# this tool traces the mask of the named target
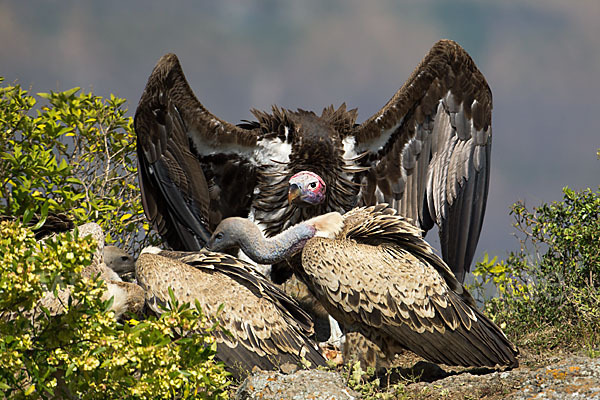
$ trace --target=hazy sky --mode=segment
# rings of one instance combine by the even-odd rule
[[[531,1],[337,1],[331,0],[297,1],[140,1],[0,1],[0,76],[39,92],[80,86],[101,95],[115,94],[126,98],[132,116],[146,81],[156,61],[163,53],[174,52],[179,56],[188,79],[200,101],[216,115],[231,122],[251,118],[249,108],[269,109],[271,105],[320,111],[325,105],[343,103],[359,109],[359,123],[377,111],[399,88],[435,41],[441,38],[455,39],[470,53],[492,88],[494,102],[492,172],[486,217],[476,259],[485,252],[502,257],[518,247],[508,213],[509,205],[521,199],[529,206],[560,199],[562,186],[598,188],[600,167],[595,150],[600,147],[600,0],[572,1],[547,0]]]

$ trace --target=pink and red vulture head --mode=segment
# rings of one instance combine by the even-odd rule
[[[310,171],[301,171],[292,176],[289,181],[288,198],[289,204],[293,204],[299,207],[315,206],[325,202],[326,185],[320,176]]]

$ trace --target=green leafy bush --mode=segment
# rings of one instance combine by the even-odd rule
[[[110,308],[111,301],[101,301],[101,292],[106,289],[102,280],[90,280],[81,276],[82,269],[90,264],[95,245],[90,237],[80,239],[77,234],[64,233],[41,244],[35,240],[31,231],[14,222],[3,221],[0,225],[0,389],[8,399],[44,398],[113,399],[153,399],[160,398],[195,399],[226,399],[227,375],[222,364],[214,360],[216,348],[212,332],[214,327],[198,307],[180,306],[173,301],[171,308],[158,319],[152,317],[140,323],[134,319],[119,324]],[[42,297],[66,287],[70,288],[70,299],[63,304],[64,312],[55,316],[39,305]]]
[[[563,201],[544,204],[530,211],[521,203],[514,204],[511,209],[521,246],[519,251],[510,253],[506,260],[499,262],[495,259],[489,260],[487,256],[478,264],[474,273],[476,277],[475,285],[481,294],[487,284],[492,283],[497,289],[499,297],[486,300],[487,311],[505,330],[517,338],[524,338],[546,348],[565,342],[593,349],[600,345],[600,190],[595,192],[589,189],[577,192],[565,187]],[[536,335],[531,339],[530,333],[548,332]]]
[[[16,216],[18,222],[0,222],[0,392],[8,399],[35,398],[66,398],[89,399],[123,398],[131,399],[180,398],[218,399],[227,397],[228,376],[222,364],[214,360],[216,346],[211,332],[215,327],[199,309],[171,302],[171,309],[156,319],[117,321],[110,310],[111,302],[101,300],[105,285],[102,281],[83,278],[80,271],[90,264],[96,245],[91,240],[68,232],[39,244],[29,229],[22,226],[35,212],[43,218],[49,213],[66,213],[78,224],[90,221],[99,222],[107,235],[107,241],[116,241],[127,250],[135,252],[148,241],[149,228],[144,218],[136,176],[135,141],[131,118],[125,117],[124,100],[111,96],[105,99],[75,88],[65,92],[40,93],[35,98],[17,85],[0,87],[0,215]],[[60,314],[48,305],[47,299],[61,300]]]
[[[76,224],[94,221],[101,225],[106,233],[108,242],[117,241],[125,250],[137,252],[143,244],[143,230],[150,231],[141,206],[139,186],[136,181],[135,137],[131,118],[125,117],[124,100],[111,95],[109,99],[82,92],[77,88],[62,92],[39,93],[37,99],[18,85],[0,87],[0,215],[22,216],[26,211],[40,213],[45,203],[49,212],[66,213],[74,219]],[[47,104],[40,107],[38,97]]]

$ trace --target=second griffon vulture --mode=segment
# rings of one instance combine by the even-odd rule
[[[336,212],[328,213],[300,223],[269,239],[265,239],[255,224],[243,218],[229,218],[222,221],[216,229],[207,246],[215,252],[238,246],[253,260],[260,263],[273,263],[300,252],[302,261],[294,269],[329,313],[350,332],[358,332],[377,345],[388,359],[407,348],[430,361],[450,365],[475,366],[503,366],[516,367],[518,351],[497,326],[478,310],[472,297],[428,244],[421,238],[419,230],[384,204],[373,206],[356,208],[343,215]]]
[[[225,217],[240,216],[259,223],[266,235],[271,236],[301,221],[332,211],[345,212],[355,207],[386,202],[426,231],[438,224],[443,258],[461,282],[469,268],[481,230],[488,190],[491,143],[492,95],[484,77],[464,49],[451,40],[441,40],[434,45],[406,82],[380,110],[361,124],[356,124],[357,112],[342,105],[336,110],[330,105],[320,115],[304,110],[291,111],[274,106],[271,113],[253,110],[256,121],[233,125],[213,115],[199,102],[187,82],[177,57],[169,53],[159,60],[148,81],[135,114],[140,182],[145,212],[152,225],[173,249],[198,250],[207,242],[211,231]]]
[[[282,292],[263,276],[254,271],[250,265],[227,254],[207,252],[192,252],[162,251],[157,248],[146,248],[136,262],[136,278],[145,292],[147,307],[159,315],[169,303],[169,288],[179,302],[194,304],[197,300],[203,311],[219,322],[219,328],[214,331],[217,344],[217,355],[237,377],[242,377],[255,367],[266,370],[294,368],[305,360],[313,367],[325,364],[325,360],[309,336],[313,334],[313,324],[310,318],[295,301]]]
[[[77,227],[77,237],[84,237],[89,235],[95,240],[97,247],[92,257],[91,264],[84,267],[81,272],[82,276],[89,279],[99,278],[105,281],[106,289],[103,295],[103,300],[113,299],[110,309],[114,311],[116,317],[120,317],[128,313],[141,314],[144,304],[144,293],[141,287],[135,283],[122,281],[117,271],[127,272],[133,270],[134,266],[133,259],[124,251],[113,246],[105,246],[104,241],[105,237],[101,227],[95,223],[87,223]],[[41,313],[43,306],[53,315],[65,312],[65,305],[70,303],[71,290],[69,286],[58,289],[56,293],[50,291],[45,294],[38,304],[35,313]],[[41,227],[35,229],[36,236],[40,236],[42,240],[47,240],[47,236],[69,230],[75,225],[65,214],[55,214],[50,216]]]

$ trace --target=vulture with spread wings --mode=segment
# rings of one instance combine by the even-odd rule
[[[383,108],[360,125],[356,124],[357,110],[347,110],[345,104],[338,108],[326,107],[320,115],[304,110],[290,111],[274,106],[271,113],[253,110],[256,121],[233,125],[211,114],[195,97],[174,54],[161,57],[150,77],[135,114],[140,180],[144,209],[152,225],[173,249],[199,250],[210,237],[210,232],[224,218],[234,216],[246,217],[259,224],[266,235],[271,236],[301,221],[331,211],[345,212],[355,207],[386,202],[426,231],[438,224],[443,257],[461,282],[469,269],[480,233],[487,199],[491,148],[491,125],[492,95],[484,77],[464,49],[451,40],[441,40],[435,44],[406,82]]]

